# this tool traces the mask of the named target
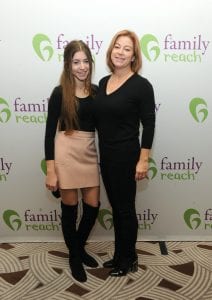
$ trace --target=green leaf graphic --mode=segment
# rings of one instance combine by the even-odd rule
[[[101,209],[99,212],[98,216],[98,220],[102,227],[106,230],[110,230],[113,226],[113,219],[111,211],[107,209]],[[109,226],[107,226],[107,223],[109,223]]]
[[[8,107],[9,107],[8,103],[2,98],[0,98],[0,107],[1,105],[8,106],[6,107],[1,110],[0,111],[0,122],[5,123],[10,119],[11,115],[11,113]]]
[[[160,53],[159,43],[157,39],[154,35],[151,34],[147,34],[143,36],[140,41],[140,45],[142,50],[142,52],[146,58],[150,61],[154,60],[155,61],[158,57]],[[150,56],[150,53],[152,54],[154,54]],[[154,45],[155,43],[158,45]],[[152,56],[154,57],[152,58],[151,58]],[[153,47],[152,45],[153,44]]]
[[[149,158],[149,161],[148,159],[150,166],[148,169],[148,174],[147,178],[150,179],[148,178],[152,179],[156,176],[158,171],[157,170],[157,169],[155,161],[151,158]],[[152,175],[150,178],[149,175],[150,171],[152,174]]]
[[[49,61],[53,55],[53,49],[51,45],[51,41],[47,35],[42,34],[39,34],[35,35],[32,42],[33,46],[34,49],[36,53],[39,57],[41,59],[44,61]],[[48,45],[42,48],[43,43],[47,43]],[[45,53],[47,53],[47,59],[45,59],[44,54]]]
[[[20,229],[21,225],[22,222],[21,222],[19,214],[16,211],[12,210],[6,210],[3,214],[3,219],[5,223],[8,227],[14,231],[16,230],[16,231]],[[16,218],[12,220],[13,217],[19,217],[17,218]]]
[[[195,209],[191,208],[187,210],[184,213],[184,218],[185,222],[190,229],[196,229],[200,226],[201,222],[200,215],[198,211]]]
[[[205,100],[201,98],[194,98],[190,101],[189,108],[190,112],[194,119],[198,122],[204,122],[206,119],[208,115],[208,113],[207,104]],[[201,107],[204,106],[203,108]]]
[[[44,174],[45,174],[46,176],[47,172],[46,162],[44,158],[41,162],[41,168]]]

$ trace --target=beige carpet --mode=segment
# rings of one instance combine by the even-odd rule
[[[212,300],[212,242],[166,242],[169,255],[161,255],[158,243],[142,242],[137,242],[137,251],[139,259],[139,270],[135,273],[130,273],[126,276],[121,278],[113,278],[107,275],[109,270],[102,268],[102,263],[107,259],[112,257],[113,249],[113,243],[109,242],[99,242],[97,243],[89,243],[87,246],[88,251],[93,254],[99,263],[99,268],[94,269],[86,268],[88,279],[86,283],[80,283],[74,280],[69,271],[67,250],[64,243],[32,243],[0,244],[0,300],[7,300],[89,300],[207,300]]]

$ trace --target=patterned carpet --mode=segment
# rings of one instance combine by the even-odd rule
[[[212,300],[212,242],[166,242],[169,255],[161,255],[158,243],[142,242],[137,242],[137,251],[139,259],[139,270],[135,273],[130,273],[126,276],[121,278],[115,278],[108,276],[108,270],[101,267],[102,263],[107,259],[112,257],[113,249],[113,242],[100,242],[96,243],[88,243],[87,248],[88,252],[92,253],[99,262],[99,268],[93,269],[87,268],[88,281],[84,283],[80,283],[74,280],[69,271],[67,250],[64,243],[32,243],[0,244],[0,300],[98,300]]]

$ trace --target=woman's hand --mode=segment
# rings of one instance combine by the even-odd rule
[[[141,180],[147,177],[148,167],[148,160],[139,160],[136,166],[135,180],[137,180],[135,181]]]

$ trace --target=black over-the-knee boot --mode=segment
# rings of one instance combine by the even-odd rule
[[[79,245],[80,256],[83,263],[88,266],[91,267],[98,267],[98,262],[91,256],[85,251],[85,247],[86,241],[95,223],[99,210],[99,204],[98,207],[94,207],[82,201],[83,205],[83,212],[81,220],[79,224],[78,231],[77,230],[78,235]]]
[[[79,247],[77,234],[76,225],[77,218],[78,204],[76,205],[67,205],[62,202],[61,201],[61,205],[62,213],[61,220],[62,230],[65,242],[69,250],[69,263],[72,274],[72,275],[77,281],[84,282],[88,279],[87,278],[82,262],[79,252]]]

